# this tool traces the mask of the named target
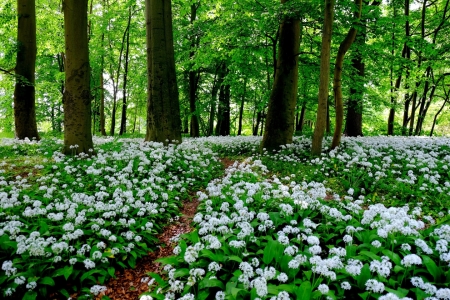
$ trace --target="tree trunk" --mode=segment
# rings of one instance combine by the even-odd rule
[[[128,74],[129,56],[129,49],[130,43],[129,39],[130,35],[130,26],[132,14],[132,8],[130,5],[129,10],[128,21],[127,25],[126,34],[126,39],[125,54],[124,61],[125,61],[123,77],[123,92],[122,107],[121,122],[119,135],[122,135],[126,133],[127,113],[126,115],[127,109],[127,78]]]
[[[147,46],[148,92],[147,117],[147,130],[145,140],[167,143],[181,142],[181,122],[180,115],[179,98],[175,67],[173,39],[171,0],[146,0],[145,5],[147,37]]]
[[[328,98],[329,84],[330,60],[330,53],[332,34],[332,27],[334,16],[334,0],[325,0],[325,11],[324,26],[322,36],[321,61],[320,68],[319,90],[317,115],[312,142],[312,147],[311,151],[313,155],[320,155],[322,150],[322,145],[326,124],[326,119]]]
[[[279,40],[277,66],[275,74],[274,82],[269,100],[267,116],[263,139],[260,147],[261,151],[267,150],[270,151],[278,150],[280,146],[292,143],[295,117],[295,109],[297,96],[298,74],[298,57],[300,33],[300,21],[297,19],[293,19],[286,17],[281,23],[279,29]],[[290,0],[281,0],[282,5]]]
[[[450,90],[448,93],[444,88],[445,97],[444,102],[443,104],[435,115],[434,118],[432,126],[430,133],[430,137],[432,137],[434,132],[435,124],[436,126],[437,119],[439,115],[442,111],[447,102],[448,102],[449,98]]]
[[[408,83],[409,76],[410,74],[409,67],[406,63],[405,67],[406,71],[405,78],[405,88],[406,92],[404,98],[405,99],[403,119],[402,128],[402,134],[404,137],[407,133],[408,117],[409,107],[411,100],[411,99],[408,93],[409,86]],[[405,0],[404,12],[405,18],[406,16],[405,27],[405,31],[406,39],[409,39],[410,35],[409,15],[410,5],[410,0]],[[407,42],[405,42],[405,56],[407,60],[410,60],[411,54],[411,50],[409,47]]]
[[[301,109],[300,115],[296,130],[297,131],[302,134],[304,122],[306,110],[306,103],[303,103]]]
[[[83,152],[88,154],[90,149],[93,149],[93,145],[91,129],[91,104],[90,81],[90,71],[88,49],[87,22],[87,0],[64,0],[63,3],[65,36],[65,57],[66,55],[65,68],[64,115],[64,147],[63,152],[66,154],[78,154]]]
[[[214,121],[215,117],[216,105],[217,96],[221,83],[222,83],[220,75],[220,66],[216,69],[216,73],[215,75],[211,93],[210,110],[208,126],[208,131],[207,135],[210,136],[214,134]],[[218,78],[217,80],[215,79]]]
[[[191,65],[191,69],[189,71],[189,92],[190,114],[191,118],[190,123],[190,137],[200,137],[199,126],[199,119],[197,110],[196,105],[197,95],[197,91],[199,83],[200,76],[200,72],[192,69],[194,65]],[[193,61],[195,53],[198,43],[198,38],[196,34],[192,33],[190,37],[190,48],[189,57],[190,61]],[[193,25],[196,19],[197,11],[200,4],[196,3],[191,5],[190,25]]]
[[[239,118],[238,131],[237,135],[241,135],[242,133],[242,126],[243,118],[244,104],[246,95],[247,79],[245,76],[244,81],[244,85],[243,92],[241,100],[240,108],[239,113]]]
[[[215,134],[219,136],[226,136],[230,135],[230,98],[230,84],[221,85],[219,95],[219,100],[218,119],[216,127]]]
[[[16,75],[16,80],[14,94],[14,107],[15,135],[17,139],[34,138],[39,140],[39,136],[37,128],[35,106],[35,67],[37,47],[36,46],[36,25],[35,0],[17,0],[18,23],[17,44],[17,55],[15,71]]]
[[[335,64],[333,87],[334,94],[336,115],[335,116],[335,129],[331,146],[331,149],[334,149],[339,146],[341,138],[343,121],[344,113],[344,109],[342,91],[342,71],[344,59],[346,52],[348,51],[356,37],[357,29],[354,27],[352,27],[345,38],[340,44]],[[362,0],[355,0],[355,4],[357,8],[357,12],[355,12],[355,19],[358,24],[361,17]]]

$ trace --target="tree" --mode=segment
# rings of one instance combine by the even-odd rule
[[[332,27],[334,16],[334,0],[325,0],[325,15],[322,36],[322,42],[320,64],[320,77],[319,86],[318,105],[317,114],[313,137],[311,150],[313,155],[320,155],[322,148],[322,142],[326,125],[329,82],[330,63],[330,53],[332,34]]]
[[[300,33],[300,21],[298,16],[291,17],[286,14],[281,22],[279,30],[279,40],[277,64],[273,86],[270,96],[264,135],[260,148],[270,151],[276,150],[282,145],[288,144],[292,143],[295,119],[295,109],[297,96],[298,80],[298,57]],[[281,4],[286,4],[290,0],[281,0]]]
[[[35,103],[35,67],[37,47],[36,46],[36,23],[35,0],[17,0],[18,10],[18,31],[17,40],[18,44],[16,65],[15,69],[16,77],[16,81],[14,95],[14,110],[15,130],[16,138],[20,139],[29,138],[34,138],[39,139],[39,135],[37,129]]]
[[[176,78],[173,39],[171,0],[146,0],[145,14],[146,18],[147,40],[147,47],[148,93],[147,116],[147,131],[145,140],[167,143],[176,141],[181,142],[181,124],[177,82]]]
[[[333,87],[334,94],[336,115],[335,118],[335,129],[331,146],[331,149],[334,149],[339,146],[340,142],[343,122],[344,113],[344,109],[342,91],[342,86],[341,82],[342,78],[342,71],[344,59],[346,53],[352,45],[357,33],[357,30],[354,23],[352,28],[348,32],[344,40],[340,44],[335,64]],[[356,23],[358,23],[361,16],[362,0],[355,0],[356,10],[355,15]]]
[[[88,0],[63,0],[65,40],[65,89],[63,98],[64,108],[64,146],[63,153],[70,154],[89,153],[93,148],[93,144],[91,130],[91,104],[90,81],[90,71],[88,49],[87,10]]]

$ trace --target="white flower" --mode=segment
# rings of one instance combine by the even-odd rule
[[[26,286],[27,289],[30,290],[34,290],[32,289],[36,288],[37,284],[35,281],[33,281],[29,282]]]
[[[96,265],[95,262],[94,262],[89,259],[85,259],[83,262],[85,266],[86,269],[91,269],[95,268]]]
[[[263,297],[267,295],[268,291],[267,286],[267,282],[265,278],[263,277],[257,277],[251,282],[251,286],[255,288],[256,288],[256,292],[258,296]]]
[[[345,290],[350,290],[351,288],[351,286],[349,282],[345,281],[341,283],[341,288]]]
[[[435,295],[438,299],[450,299],[450,289],[448,288],[442,288],[438,290],[437,291]]]
[[[277,280],[283,283],[287,281],[288,280],[288,276],[284,273],[280,273],[277,277]]]
[[[348,235],[346,235],[343,237],[343,241],[348,244],[348,243],[352,243],[353,239],[352,236]]]
[[[329,288],[328,285],[324,284],[320,284],[318,287],[318,290],[323,294],[327,294],[329,292]]]
[[[372,246],[376,248],[380,248],[381,246],[381,242],[377,240],[374,240],[371,244]]]
[[[222,291],[218,291],[215,296],[215,299],[218,300],[224,300],[225,298],[225,293]]]
[[[407,251],[411,251],[411,246],[408,244],[402,244],[401,247],[402,250]]]
[[[106,291],[107,290],[106,286],[96,285],[95,285],[90,288],[90,292],[95,295],[97,295]]]
[[[418,255],[414,254],[411,254],[407,255],[402,259],[401,264],[407,267],[409,267],[413,265],[420,265],[422,264],[422,260]]]
[[[380,293],[384,292],[385,288],[384,284],[382,282],[378,282],[378,281],[374,279],[370,279],[366,282],[365,287],[366,285],[366,290],[372,292],[376,293]]]

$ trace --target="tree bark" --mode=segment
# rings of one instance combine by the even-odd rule
[[[181,142],[181,125],[179,101],[179,97],[175,69],[174,49],[173,44],[172,13],[170,0],[146,0],[145,5],[147,37],[147,46],[148,92],[147,115],[147,130],[145,140],[160,142],[166,144],[170,142]]]
[[[18,43],[16,65],[15,69],[16,79],[14,94],[14,107],[15,135],[17,139],[33,138],[39,140],[39,136],[37,128],[35,106],[35,67],[37,47],[36,46],[36,25],[35,0],[17,0],[18,25],[17,42]]]
[[[331,146],[331,149],[334,149],[339,146],[341,138],[343,121],[344,113],[344,109],[342,91],[342,71],[344,59],[345,55],[350,48],[354,41],[356,36],[357,30],[354,26],[349,31],[347,35],[340,45],[336,59],[335,65],[334,76],[333,88],[334,94],[336,115],[335,116],[335,129]],[[358,12],[355,12],[355,19],[358,24],[361,17],[362,0],[355,0],[355,4]]]
[[[230,108],[230,84],[220,86],[219,99],[218,118],[215,133],[218,136],[226,136],[230,135]]]
[[[325,0],[325,14],[323,31],[322,36],[321,58],[320,71],[318,105],[317,115],[312,142],[312,147],[311,151],[313,155],[320,155],[322,151],[322,145],[326,124],[327,107],[328,99],[329,83],[330,61],[330,53],[332,34],[332,27],[334,16],[334,7],[335,3],[334,0]]]
[[[64,147],[63,152],[66,154],[78,154],[83,152],[88,154],[93,147],[91,128],[91,104],[90,81],[90,71],[88,49],[87,22],[87,0],[64,0],[63,3],[65,36],[65,71],[64,112]]]
[[[244,85],[243,92],[241,100],[240,108],[239,113],[238,133],[237,135],[241,135],[242,133],[243,114],[244,108],[244,104],[246,95],[247,79],[245,76],[244,81]]]
[[[196,106],[197,96],[197,91],[199,83],[200,76],[200,72],[192,69],[193,67],[193,63],[189,72],[189,92],[190,114],[191,117],[190,122],[190,137],[200,137],[199,126],[199,121],[198,114]],[[198,45],[198,38],[196,34],[192,33],[190,37],[190,46],[189,58],[192,62],[196,51],[195,50]],[[192,3],[191,6],[190,24],[193,25],[196,19],[197,11],[200,4],[198,3]]]
[[[402,128],[402,134],[404,137],[407,133],[408,119],[409,106],[411,101],[411,97],[408,93],[409,88],[408,81],[410,73],[408,65],[405,65],[406,72],[405,77],[405,88],[406,92],[404,98],[405,99],[403,119]],[[410,34],[409,14],[410,8],[410,0],[405,0],[404,12],[405,18],[406,16],[405,27],[405,31],[406,39],[409,40]],[[405,58],[410,61],[411,54],[411,50],[406,41],[405,44]]]
[[[292,19],[287,17],[281,22],[279,29],[279,40],[277,66],[273,85],[269,100],[267,116],[263,139],[260,147],[261,151],[267,150],[270,151],[278,150],[280,146],[292,143],[295,119],[295,111],[297,95],[298,81],[298,58],[300,34],[300,21],[297,17]],[[282,5],[290,0],[281,0]]]
[[[125,56],[124,58],[125,64],[124,64],[123,83],[122,95],[123,94],[122,104],[121,123],[120,128],[119,135],[123,135],[126,131],[127,115],[127,78],[128,74],[129,56],[129,52],[130,40],[129,42],[130,34],[130,28],[132,13],[132,8],[130,5],[129,10],[128,20],[126,32],[126,37]]]

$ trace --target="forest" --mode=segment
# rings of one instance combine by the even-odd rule
[[[450,0],[310,0],[188,0],[0,0],[0,291],[0,299],[44,300],[83,299],[279,300],[296,299],[377,299],[381,300],[450,299],[450,170],[449,71]]]

